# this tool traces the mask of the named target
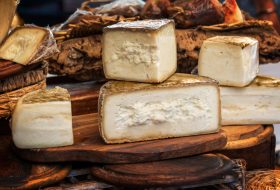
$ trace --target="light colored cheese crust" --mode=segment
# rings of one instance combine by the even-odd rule
[[[242,49],[248,46],[253,45],[259,42],[255,39],[250,37],[232,36],[217,36],[207,39],[207,41],[209,41],[219,43],[223,43],[230,44],[232,45],[241,47]]]
[[[275,77],[268,76],[262,75],[258,75],[250,84],[244,87],[231,87],[234,88],[238,89],[238,88],[242,89],[248,87],[280,87],[280,79]],[[229,87],[227,86],[219,85],[222,87]]]
[[[26,94],[22,99],[23,104],[41,103],[45,102],[62,101],[70,101],[70,95],[67,90],[60,87],[54,87],[56,88],[45,90],[39,90],[32,93]]]
[[[113,25],[108,26],[104,28],[104,32],[110,31],[113,30],[122,30],[139,31],[143,31],[143,32],[147,31],[151,32],[152,31],[156,31],[160,29],[166,25],[171,23],[174,25],[175,25],[173,20],[165,19],[161,19],[159,20],[144,20],[129,22],[120,22]]]
[[[253,82],[249,85],[247,86],[251,87],[255,86],[270,87],[280,87],[280,79],[278,78],[271,77],[269,76],[260,75],[258,76],[257,76]]]
[[[140,91],[148,92],[149,91],[163,89],[169,89],[171,90],[175,88],[194,86],[209,85],[213,86],[217,88],[217,96],[220,96],[220,92],[218,87],[218,83],[214,80],[209,78],[186,74],[175,73],[175,74],[164,82],[159,84],[153,84],[141,83],[121,81],[110,81],[103,85],[100,91],[98,103],[99,126],[99,130],[101,135],[105,142],[109,144],[114,143],[135,142],[128,139],[124,139],[119,141],[111,141],[107,139],[104,132],[102,127],[104,120],[103,116],[104,110],[104,105],[107,97],[111,95],[126,93],[130,93]],[[219,121],[218,125],[220,129],[221,123],[221,112],[219,111],[218,115]],[[141,141],[155,140],[155,138],[146,138]],[[221,110],[221,104],[219,99],[218,104],[218,110]],[[171,138],[175,136],[171,136],[167,137],[164,134],[164,138]],[[160,133],[157,139],[161,138]],[[216,130],[211,132],[217,132]],[[203,133],[198,133],[201,134]]]

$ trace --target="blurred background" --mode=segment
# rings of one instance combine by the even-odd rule
[[[83,0],[49,0],[45,1],[31,0],[21,0],[20,7],[19,5],[18,11],[20,15],[26,23],[32,23],[41,26],[51,26],[58,23],[62,22],[79,7]],[[271,0],[238,0],[240,7],[244,10],[250,13],[254,17],[258,16],[256,8],[258,8],[256,4],[260,3],[260,7],[263,7],[262,2],[268,3]],[[277,8],[278,14],[280,14],[280,0],[273,0]]]

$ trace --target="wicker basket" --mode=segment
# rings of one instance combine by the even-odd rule
[[[28,93],[33,91],[46,88],[46,80],[42,80],[44,81],[39,82],[36,84],[25,87],[20,89],[3,94],[0,94],[0,118],[7,118],[10,116],[11,116],[13,110],[19,98]]]
[[[247,180],[246,189],[249,190],[280,190],[280,170],[257,170],[259,171],[255,171],[247,172],[246,176]]]
[[[32,85],[33,85],[46,79],[46,78],[48,71],[48,64],[45,62],[44,62],[37,67],[31,70],[26,71],[22,73],[0,80],[0,94],[10,92],[15,90],[18,89]]]

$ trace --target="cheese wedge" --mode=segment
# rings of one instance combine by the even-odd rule
[[[258,76],[249,86],[243,88],[233,87],[220,87],[221,91],[222,113],[222,125],[235,125],[258,124],[276,124],[280,123],[280,79],[262,76]]]
[[[20,2],[16,0],[1,0],[0,3],[0,39],[0,45],[2,42],[8,34],[9,31],[14,17],[16,11],[17,5]]]
[[[106,78],[111,79],[131,81],[141,82],[158,83],[165,80],[175,73],[177,65],[175,30],[174,21],[164,19],[162,20],[150,20],[130,22],[121,22],[105,28],[103,38],[103,65]]]
[[[149,84],[118,81],[111,81],[105,84],[100,91],[99,106],[99,123],[101,135],[106,143],[120,143],[177,137],[213,133],[218,131],[220,126],[220,98],[219,89],[215,81],[208,78],[185,74],[175,74],[164,82],[160,84]]]
[[[202,76],[206,76],[214,79],[218,81],[221,85],[242,87],[247,85],[253,81],[256,76],[258,72],[259,64],[259,60],[258,41],[255,39],[247,37],[233,36],[219,36],[211,38],[204,41],[200,51],[198,65],[198,74]]]
[[[66,89],[57,87],[49,90],[41,90],[30,93],[22,97],[18,102],[12,116],[12,132],[14,144],[19,148],[45,148],[72,145],[73,143],[72,118],[70,96]]]
[[[14,30],[4,42],[0,48],[0,58],[7,60],[8,60],[24,65],[28,65],[40,52],[40,48],[43,44],[47,40],[49,36],[49,32],[46,29],[38,27],[19,27]]]

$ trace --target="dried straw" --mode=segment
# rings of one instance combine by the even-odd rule
[[[246,176],[247,180],[246,189],[249,190],[280,190],[280,170],[259,170],[257,171],[253,171],[247,172]]]
[[[139,20],[139,17],[132,17],[128,18],[121,16],[116,15],[112,16],[98,15],[81,15],[79,19],[78,18],[79,22],[77,24],[77,20],[73,21],[73,23],[68,23],[62,30],[54,32],[55,39],[56,39],[58,43],[62,43],[64,41],[69,39],[74,38],[89,36],[94,34],[98,34],[102,33],[104,27],[114,24],[121,21],[129,22]]]
[[[12,113],[17,102],[19,98],[30,92],[41,89],[45,89],[46,87],[46,80],[44,80],[36,84],[19,89],[14,91],[3,94],[0,95],[0,118],[8,118]]]
[[[0,93],[5,93],[9,92],[28,86],[35,84],[46,79],[47,74],[48,70],[47,63],[43,63],[36,69],[31,70],[17,75],[6,78],[7,79],[0,80]]]

